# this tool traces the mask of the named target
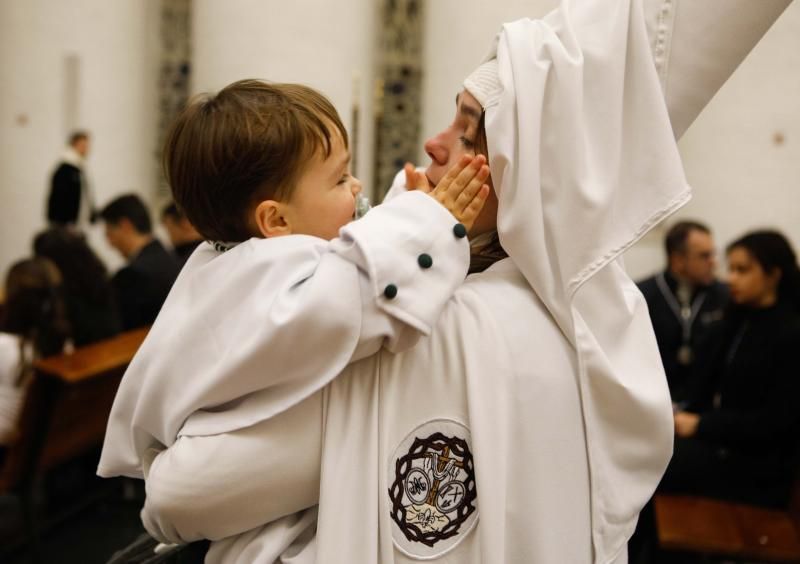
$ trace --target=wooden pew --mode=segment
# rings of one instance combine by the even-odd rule
[[[663,549],[725,557],[739,561],[750,561],[783,563],[787,562],[800,563],[800,475],[794,485],[789,509],[783,511],[767,509],[700,497],[658,494],[655,498],[654,503],[659,546]]]
[[[122,375],[147,334],[148,328],[143,328],[124,333],[110,339],[77,349],[71,354],[54,356],[37,361],[34,366],[34,375],[25,395],[16,438],[6,449],[0,472],[0,494],[19,495],[29,535],[36,541],[37,529],[34,517],[32,494],[37,479],[50,469],[79,456],[102,444],[108,417]]]

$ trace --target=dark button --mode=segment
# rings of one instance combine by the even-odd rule
[[[433,263],[432,257],[425,253],[418,255],[418,262],[419,266],[423,269],[427,269],[431,267]]]
[[[467,234],[467,230],[466,228],[463,224],[459,223],[453,227],[453,232],[456,237],[460,239],[461,238],[465,237]]]
[[[383,293],[384,295],[387,299],[391,299],[395,298],[398,292],[398,289],[396,285],[392,284],[388,284],[385,288]]]

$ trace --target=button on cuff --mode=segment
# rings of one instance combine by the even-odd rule
[[[388,284],[385,288],[383,294],[387,299],[391,299],[395,298],[398,292],[398,289],[396,285],[392,284]]]
[[[466,227],[462,224],[461,223],[457,223],[453,228],[453,232],[455,236],[455,237],[460,239],[465,237],[467,235],[467,231]]]

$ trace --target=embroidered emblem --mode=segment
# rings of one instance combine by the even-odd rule
[[[453,420],[438,419],[425,423],[410,433],[396,449],[388,470],[390,507],[395,545],[403,552],[410,556],[424,559],[439,556],[456,546],[472,528],[477,520],[476,488],[473,457],[469,446],[470,440],[469,430],[463,425]]]

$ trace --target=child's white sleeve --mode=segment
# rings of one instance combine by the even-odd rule
[[[145,465],[146,487],[146,501],[141,513],[142,522],[150,534],[161,542],[182,543],[203,539],[216,540],[251,529],[315,505],[319,498],[322,433],[322,395],[321,391],[281,414],[248,428],[218,435],[195,437],[182,437],[166,450],[152,451]]]
[[[412,191],[400,194],[389,202],[373,209],[365,217],[342,228],[339,237],[331,242],[331,248],[339,256],[356,265],[361,272],[362,318],[360,339],[352,359],[356,360],[373,354],[383,345],[392,352],[399,352],[413,346],[421,335],[429,334],[448,300],[465,278],[469,264],[469,248],[465,230],[445,208],[423,193]],[[387,237],[386,233],[395,233],[394,237]]]

